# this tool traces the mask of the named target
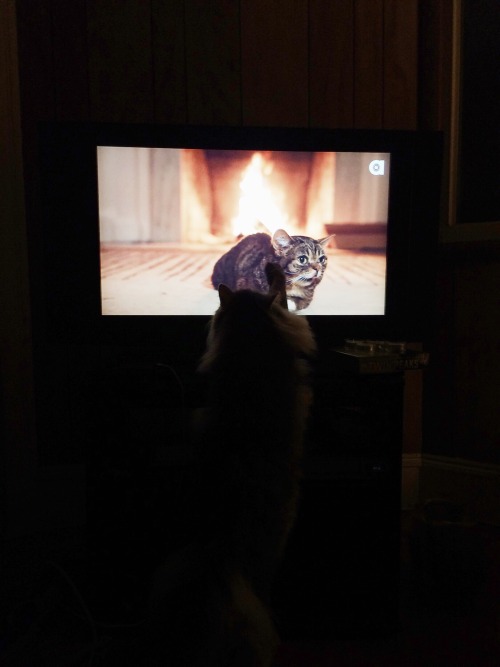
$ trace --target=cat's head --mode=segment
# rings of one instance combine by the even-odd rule
[[[265,271],[269,286],[267,294],[263,294],[246,290],[234,291],[224,284],[219,285],[218,291],[220,302],[220,309],[225,310],[231,307],[234,299],[239,300],[245,299],[255,307],[259,307],[262,310],[269,310],[275,303],[286,310],[288,309],[287,300],[285,275],[279,264],[268,262],[265,267]]]
[[[286,278],[286,282],[288,286],[295,284],[305,287],[315,287],[322,279],[328,260],[325,250],[332,236],[316,240],[306,236],[290,236],[286,231],[279,229],[272,235],[272,244]]]
[[[207,342],[207,349],[200,366],[200,371],[209,370],[221,349],[226,348],[235,341],[244,351],[244,342],[251,340],[255,345],[260,341],[264,346],[270,339],[270,335],[278,337],[287,348],[295,354],[309,356],[315,352],[316,345],[307,320],[288,311],[285,284],[285,276],[280,266],[269,262],[265,268],[270,290],[264,294],[250,290],[240,290],[234,291],[222,283],[218,289],[220,305],[211,320]]]

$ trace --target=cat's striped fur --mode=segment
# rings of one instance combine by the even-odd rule
[[[287,299],[290,310],[303,310],[309,306],[313,298],[315,289],[322,279],[328,262],[325,250],[330,237],[316,240],[306,236],[290,236],[286,231],[279,229],[271,236],[265,233],[252,234],[243,238],[240,242],[219,258],[214,267],[211,281],[216,290],[222,283],[234,290],[249,289],[265,293],[269,289],[264,269],[268,263],[277,263],[285,273]]]

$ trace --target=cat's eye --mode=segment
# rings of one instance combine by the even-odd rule
[[[302,255],[298,257],[298,260],[301,265],[303,265],[307,263],[307,257],[306,255]]]
[[[319,262],[322,264],[325,264],[327,260],[326,256],[324,255],[319,258]]]

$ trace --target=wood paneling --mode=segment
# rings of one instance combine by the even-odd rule
[[[308,126],[308,13],[307,0],[241,0],[242,103],[243,124],[251,125]]]
[[[428,389],[426,436],[426,452],[500,464],[500,413],[498,409],[500,397],[500,349],[498,333],[500,329],[500,311],[498,307],[498,296],[500,289],[500,243],[471,244],[448,244],[441,249],[439,280],[437,292],[438,301],[435,349],[433,353]]]
[[[454,363],[455,367],[456,397],[455,415],[456,441],[454,454],[459,457],[500,462],[500,414],[498,408],[500,400],[500,347],[498,337],[500,329],[500,310],[498,306],[498,296],[500,292],[500,244],[496,243],[496,257],[489,250],[486,256],[468,251],[455,269],[455,320],[456,342]]]
[[[383,19],[383,0],[354,0],[354,127],[359,128],[381,128],[383,124],[383,101],[384,91],[383,84],[384,80],[383,73]]]
[[[28,260],[24,195],[18,52],[18,37],[16,33],[16,14],[14,2],[0,2],[0,88],[1,92],[0,116],[0,318],[0,449],[2,486],[0,508],[0,529],[3,539],[11,537],[21,531],[20,506],[37,463],[33,376],[33,362],[29,300]]]
[[[419,0],[340,0],[336,3],[325,0],[208,0],[75,0],[69,4],[61,0],[19,1],[20,41],[27,116],[118,121],[147,121],[261,125],[393,128],[417,126],[417,51]]]
[[[462,242],[441,243],[439,262],[439,277],[436,288],[437,301],[434,349],[425,393],[424,420],[424,451],[434,454],[500,464],[500,414],[498,408],[500,401],[500,349],[499,345],[500,317],[498,298],[500,287],[500,248],[496,240],[480,241],[480,234],[476,238],[464,234]],[[445,167],[449,169],[449,151],[457,139],[450,134],[452,85],[452,51],[454,0],[419,0],[418,8],[419,32],[418,95],[418,126],[424,129],[444,130],[446,139]],[[448,215],[447,186],[445,182],[443,203],[444,217]],[[457,236],[449,236],[458,241],[461,232],[457,229]]]
[[[43,296],[43,281],[41,256],[43,244],[39,221],[40,215],[39,185],[40,175],[37,162],[38,156],[38,134],[40,122],[56,119],[56,95],[57,83],[54,74],[54,58],[52,36],[52,21],[50,0],[20,0],[17,4],[17,19],[21,121],[25,201],[28,233],[27,237],[30,259],[32,303],[38,303],[38,297]],[[39,313],[32,312],[32,316],[35,320]]]
[[[55,90],[55,112],[57,120],[88,120],[90,109],[88,78],[88,62],[86,20],[86,5],[85,0],[51,0],[52,49],[53,57],[53,75]]]
[[[309,0],[309,68],[308,72],[309,84],[309,122],[312,127],[352,127],[354,114],[354,101],[353,97],[354,83],[353,73],[354,61],[354,17],[352,0],[341,0],[337,2],[326,2],[322,0]]]
[[[384,74],[383,89],[384,93],[383,102],[383,127],[394,129],[416,129],[417,123],[417,74],[418,52],[418,0],[384,0],[384,57],[383,68]]]
[[[449,126],[452,77],[452,32],[453,0],[419,0],[418,9],[419,52],[418,75],[418,125],[423,129],[444,130]]]
[[[89,70],[89,80],[91,115],[93,120],[112,121],[145,122],[150,121],[154,118],[151,22],[151,10],[150,3],[143,0],[87,0]]]
[[[28,133],[25,137],[27,145],[31,146],[36,139],[36,122],[54,118],[55,112],[55,91],[56,83],[54,79],[50,4],[49,0],[21,0],[17,4],[17,17],[20,85],[23,133]]]
[[[152,63],[154,76],[154,118],[155,122],[174,123],[187,123],[186,61],[185,57],[184,12],[184,0],[152,0],[152,43],[153,59]]]
[[[238,3],[233,0],[185,0],[186,58],[187,91],[188,105],[188,121],[192,123],[233,125],[241,123],[240,58],[240,19]]]

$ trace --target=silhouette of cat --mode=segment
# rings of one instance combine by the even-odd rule
[[[208,402],[203,415],[199,441],[199,476],[198,493],[204,516],[203,528],[186,547],[167,558],[156,574],[152,589],[151,612],[146,639],[151,655],[147,664],[180,667],[270,667],[279,642],[267,601],[270,586],[294,521],[299,493],[302,441],[312,394],[309,384],[306,358],[315,352],[315,342],[307,320],[288,311],[284,273],[278,265],[269,264],[264,268],[269,285],[265,294],[246,289],[235,291],[224,285],[219,286],[220,306],[211,321],[205,353],[199,368],[207,378]]]

